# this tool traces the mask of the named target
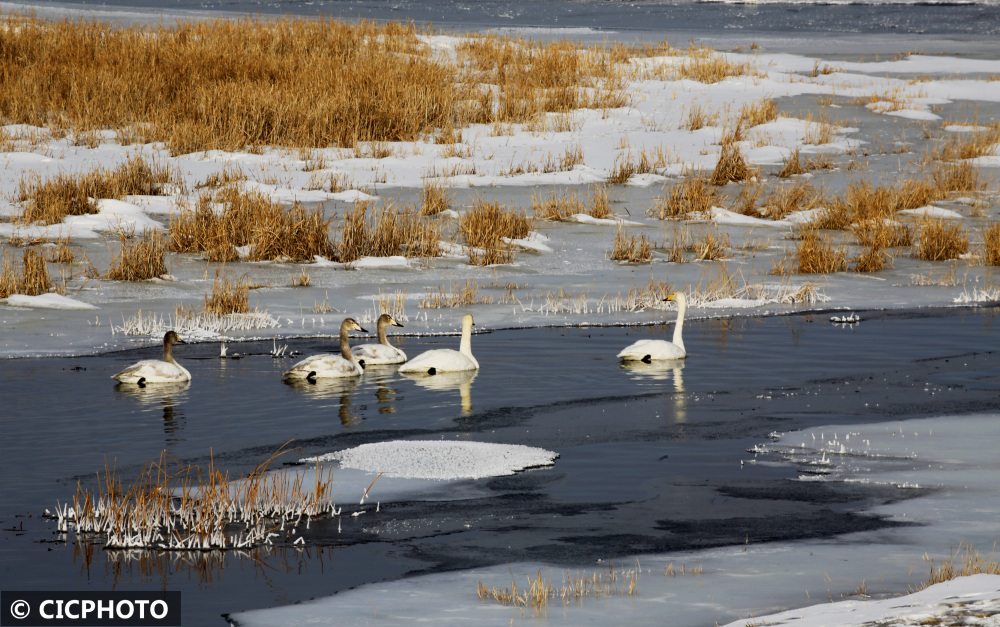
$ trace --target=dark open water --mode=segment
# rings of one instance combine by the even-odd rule
[[[888,45],[898,47],[900,42],[934,45],[950,42],[954,46],[967,45],[971,40],[981,43],[1000,33],[1000,2],[989,0],[949,2],[925,2],[914,0],[896,0],[864,2],[714,2],[643,0],[278,0],[83,0],[76,2],[14,2],[9,4],[60,10],[65,8],[109,11],[123,19],[134,19],[136,14],[195,14],[328,16],[346,19],[404,20],[460,32],[494,29],[544,29],[560,37],[560,29],[584,29],[593,32],[567,31],[562,33],[575,39],[599,41],[605,38],[659,40],[665,37],[682,45],[691,39],[725,42],[733,39],[745,45],[751,40],[795,50],[871,54]]]
[[[854,329],[833,326],[824,315],[688,322],[684,333],[690,356],[681,369],[622,369],[613,354],[638,337],[669,334],[666,327],[503,330],[473,337],[473,349],[483,367],[463,395],[460,389],[429,390],[391,370],[367,373],[354,389],[292,388],[279,380],[289,361],[253,354],[238,360],[218,360],[215,344],[177,347],[195,379],[189,388],[169,393],[124,394],[108,376],[154,349],[70,359],[0,360],[3,408],[0,420],[0,589],[166,589],[184,592],[185,625],[222,624],[221,613],[278,605],[405,575],[532,559],[567,565],[639,553],[830,535],[886,525],[884,521],[855,513],[865,506],[899,497],[892,491],[850,484],[819,489],[788,481],[788,470],[755,466],[752,472],[740,469],[748,448],[775,430],[1000,409],[1000,364],[993,309],[868,313]],[[308,549],[205,556],[194,560],[182,555],[127,556],[63,542],[37,514],[72,495],[77,480],[87,483],[110,462],[127,478],[164,449],[179,460],[205,465],[211,452],[217,464],[241,476],[291,438],[305,456],[393,438],[455,438],[542,446],[562,455],[554,467],[469,485],[458,500],[381,503],[381,513],[355,523],[312,525]],[[421,338],[406,342],[408,352],[457,343],[457,338]],[[328,348],[327,341],[302,340],[291,347],[306,353]],[[268,351],[269,345],[230,347],[244,353]]]

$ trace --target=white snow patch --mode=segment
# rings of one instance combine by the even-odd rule
[[[963,215],[955,211],[942,208],[931,205],[912,209],[903,210],[898,213],[923,217],[957,219],[964,219]]]
[[[72,310],[95,310],[100,308],[93,305],[54,293],[50,293],[37,296],[32,296],[13,294],[3,301],[9,306],[20,307],[49,309]]]
[[[478,442],[420,441],[397,441],[364,444],[357,447],[302,460],[307,463],[338,461],[342,468],[358,469],[391,477],[442,480],[475,479],[508,475],[527,469],[553,465],[559,454],[536,447]]]

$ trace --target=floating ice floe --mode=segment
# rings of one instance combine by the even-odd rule
[[[341,467],[381,474],[388,477],[447,480],[474,479],[510,475],[527,469],[551,466],[560,455],[544,449],[522,445],[470,442],[398,440],[394,441],[365,444],[357,447],[301,460],[306,463],[337,461]]]
[[[37,296],[32,296],[13,294],[1,301],[10,306],[19,307],[47,309],[74,310],[95,310],[100,308],[90,304],[54,293],[49,293]]]

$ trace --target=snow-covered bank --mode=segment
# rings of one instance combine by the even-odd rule
[[[343,264],[231,263],[221,269],[234,275],[248,274],[256,286],[251,302],[277,322],[261,328],[210,330],[199,337],[283,337],[333,333],[344,315],[377,317],[379,295],[402,293],[410,333],[438,333],[456,330],[460,311],[417,308],[421,298],[447,285],[473,281],[486,301],[469,307],[482,328],[575,324],[645,324],[671,318],[673,312],[630,297],[653,280],[705,296],[691,316],[761,315],[815,308],[873,309],[995,301],[989,270],[978,262],[978,230],[998,218],[994,185],[979,199],[949,199],[899,219],[913,228],[923,216],[958,218],[973,235],[971,256],[952,262],[924,262],[911,257],[908,249],[892,250],[891,268],[872,274],[770,276],[774,265],[796,248],[790,229],[817,216],[817,209],[795,213],[780,222],[750,218],[719,206],[697,220],[661,222],[646,213],[685,172],[711,170],[720,156],[720,140],[741,109],[770,98],[789,112],[748,130],[740,149],[769,182],[791,152],[832,158],[833,168],[800,175],[801,180],[836,191],[862,175],[887,181],[916,172],[919,152],[986,122],[1000,102],[1000,82],[983,78],[1000,73],[1000,60],[910,55],[891,61],[843,62],[786,54],[727,53],[719,58],[748,65],[749,73],[712,83],[670,78],[669,69],[686,61],[684,55],[632,59],[634,74],[627,84],[628,107],[552,114],[541,127],[473,125],[461,131],[461,144],[443,145],[427,140],[383,146],[391,155],[377,160],[346,148],[315,148],[310,153],[273,147],[258,154],[213,151],[173,156],[161,144],[118,146],[109,130],[96,146],[20,124],[3,127],[13,141],[1,156],[0,196],[15,198],[21,179],[113,167],[137,155],[175,171],[179,179],[172,195],[100,202],[101,213],[46,227],[0,223],[0,236],[4,241],[66,238],[101,271],[114,253],[113,228],[161,229],[192,196],[184,193],[229,168],[247,176],[242,185],[282,203],[323,201],[328,213],[344,214],[357,201],[373,197],[376,205],[413,200],[428,177],[453,190],[459,213],[479,196],[526,208],[539,185],[588,195],[589,185],[607,180],[624,162],[656,161],[652,170],[612,189],[614,221],[540,222],[530,240],[518,241],[513,264],[482,268],[468,265],[458,246],[456,255],[425,261],[391,258]],[[219,267],[194,254],[169,254],[166,261],[175,282],[122,283],[85,276],[86,263],[49,264],[68,297],[99,309],[94,313],[62,311],[41,320],[33,310],[0,307],[0,317],[8,330],[0,340],[0,356],[34,356],[114,350],[153,340],[121,333],[146,327],[135,323],[138,313],[169,318],[178,306],[199,308]],[[669,263],[667,247],[678,236],[700,237],[712,231],[729,239],[724,262]],[[655,248],[649,265],[622,264],[608,259],[617,223],[649,238]],[[460,38],[436,35],[425,42],[437,55],[453,56]],[[740,296],[738,288],[779,284],[786,288],[765,299]],[[583,163],[549,172],[562,155],[578,150]],[[884,147],[899,124],[907,125],[906,140]],[[709,123],[692,131],[689,118],[699,108]],[[720,187],[724,205],[736,198],[738,185]],[[346,181],[347,189],[334,193],[320,181]],[[2,212],[14,216],[24,207],[5,200]],[[301,272],[310,276],[308,287],[289,287]],[[908,123],[887,115],[908,113],[923,119]],[[804,288],[815,297],[810,303],[794,296]],[[864,154],[864,174],[854,171]]]
[[[563,567],[540,563],[518,563],[368,585],[327,598],[284,607],[232,614],[230,618],[240,625],[407,624],[417,619],[438,623],[484,625],[537,624],[656,624],[668,612],[672,623],[684,627],[741,620],[740,624],[862,625],[883,617],[898,617],[902,625],[936,617],[944,621],[978,614],[987,626],[998,611],[999,576],[981,576],[938,585],[911,596],[902,596],[926,580],[928,569],[939,566],[966,542],[989,556],[997,534],[994,522],[1000,512],[1000,490],[995,481],[998,465],[994,453],[1000,437],[998,414],[985,414],[846,426],[830,426],[779,435],[751,451],[743,472],[754,473],[756,465],[791,465],[802,470],[802,482],[832,481],[890,485],[899,490],[927,489],[926,495],[880,506],[867,512],[901,522],[904,526],[815,541],[756,544],[748,537],[747,545],[674,554],[624,557],[608,562]],[[586,598],[565,604],[555,598],[544,608],[505,607],[476,597],[476,583],[510,588],[512,576],[522,590],[539,573],[557,588],[569,572],[584,577],[607,570],[639,572],[638,593]],[[771,620],[766,614],[795,607]]]

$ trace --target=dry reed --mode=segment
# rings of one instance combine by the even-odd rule
[[[159,277],[168,273],[165,261],[165,255],[167,243],[162,235],[157,231],[143,233],[141,238],[136,239],[131,232],[124,230],[118,230],[119,252],[114,255],[108,268],[100,277],[104,279],[119,281],[143,281]]]
[[[426,309],[435,308],[447,308],[480,304],[489,304],[493,302],[493,296],[479,295],[479,287],[469,278],[463,283],[448,282],[447,286],[443,285],[434,290],[429,289],[421,299],[418,307]]]
[[[616,233],[612,249],[609,254],[610,259],[616,261],[622,261],[630,263],[647,263],[652,260],[651,244],[644,234],[637,236],[629,235],[627,229],[623,229],[619,223]]]
[[[242,314],[250,312],[249,299],[249,292],[253,287],[250,283],[249,276],[245,274],[234,280],[218,271],[217,270],[211,294],[206,294],[202,311],[215,315]]]
[[[170,181],[172,175],[169,169],[148,164],[142,157],[134,157],[113,170],[99,169],[77,175],[59,174],[43,181],[37,174],[21,180],[14,200],[24,204],[24,210],[16,219],[17,223],[26,224],[33,223],[54,224],[60,222],[67,216],[97,213],[96,199],[120,199],[128,195],[150,195],[158,193],[164,184]]]
[[[0,298],[6,298],[13,294],[20,294],[30,296],[37,296],[49,292],[53,285],[48,273],[45,258],[34,246],[24,249],[20,264],[16,263],[5,250],[3,254],[3,265],[0,271]]]
[[[1000,223],[993,223],[983,229],[982,233],[983,243],[983,249],[982,260],[985,265],[996,266],[1000,265]]]
[[[654,207],[647,211],[646,214],[661,220],[668,219],[686,219],[695,214],[707,215],[718,197],[717,193],[706,178],[695,175],[689,175],[680,183],[672,187],[665,196],[654,200]]]
[[[955,259],[969,252],[969,236],[958,224],[947,220],[927,218],[920,221],[919,238],[912,255],[922,260],[939,261]]]

